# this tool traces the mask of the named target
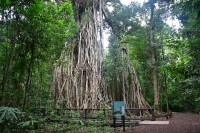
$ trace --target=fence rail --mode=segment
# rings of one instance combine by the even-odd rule
[[[91,109],[93,108],[85,109],[69,108],[67,109],[57,109],[58,114],[60,114],[62,112],[63,115],[70,118],[82,118],[87,120],[88,119],[97,119],[98,117],[99,116],[93,117],[95,116],[89,116],[95,113],[93,112],[97,112],[102,111],[101,113],[102,113],[101,115],[105,116],[109,116],[111,120],[113,116],[113,109],[111,108]],[[128,118],[131,120],[150,120],[155,121],[156,119],[155,113],[153,108],[127,108],[125,109],[126,113],[126,116],[129,116],[134,114],[136,116],[141,116],[137,118]],[[38,111],[35,111],[43,114],[43,116],[46,116],[48,113],[48,109],[46,108],[41,108],[39,109],[35,109]],[[143,118],[145,111],[149,113],[150,115],[151,116],[147,118]],[[74,113],[69,111],[75,111],[73,112],[77,113],[81,115],[75,115],[71,114]]]

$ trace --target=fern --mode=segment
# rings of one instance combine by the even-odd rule
[[[34,120],[28,120],[30,121],[25,121],[18,124],[20,126],[25,127],[32,126],[36,123],[38,123],[38,121]]]
[[[22,112],[17,108],[7,107],[0,107],[0,123],[2,123],[6,120],[13,120],[13,119],[17,120],[18,118],[18,116],[16,116]]]

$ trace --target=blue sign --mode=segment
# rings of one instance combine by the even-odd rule
[[[125,115],[125,102],[123,101],[114,101],[113,103],[114,115],[116,116],[120,116]]]

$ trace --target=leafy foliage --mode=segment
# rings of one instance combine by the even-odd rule
[[[34,120],[31,120],[27,121],[21,122],[17,125],[24,127],[27,127],[35,125],[35,123],[38,123],[38,121]]]
[[[38,1],[19,1],[1,1],[0,5],[1,9],[2,20],[0,24],[1,29],[0,44],[0,61],[2,65],[0,68],[0,71],[2,71],[0,80],[1,84],[1,105],[10,105],[14,106],[18,105],[18,107],[23,108],[27,108],[29,102],[34,107],[37,103],[44,104],[49,97],[51,92],[50,87],[51,82],[53,73],[51,71],[53,68],[52,64],[60,57],[61,52],[65,46],[65,42],[70,40],[74,35],[76,28],[75,22],[73,18],[73,13],[72,6],[70,2],[65,2],[58,6],[54,3],[47,1],[38,0]]]
[[[154,24],[155,44],[158,65],[159,83],[161,102],[161,108],[166,109],[166,104],[165,102],[168,98],[171,109],[177,111],[183,111],[188,110],[198,112],[199,108],[199,69],[198,65],[199,61],[199,10],[198,6],[200,2],[195,0],[193,1],[185,1],[174,3],[170,3],[173,1],[157,1],[153,21]],[[129,52],[132,62],[135,67],[139,77],[141,85],[143,89],[143,93],[148,102],[153,103],[153,80],[151,75],[153,67],[151,61],[151,46],[149,46],[149,39],[150,7],[152,0],[139,7],[133,3],[130,5],[121,7],[117,4],[113,6],[114,8],[111,17],[114,29],[113,32],[117,32],[119,36],[117,41],[124,43],[129,47]],[[105,76],[108,82],[112,82],[117,73],[120,73],[120,59],[117,55],[119,54],[117,43],[111,39],[109,49],[110,54],[107,55],[105,66],[106,73]],[[177,32],[166,24],[166,21],[168,17],[178,18],[182,24],[183,27]],[[117,79],[116,77],[115,84],[116,86]],[[141,23],[146,23],[146,25]],[[168,92],[169,98],[167,95]]]
[[[11,121],[19,119],[18,118],[18,116],[21,112],[19,109],[10,107],[0,107],[0,123],[3,123],[5,121]]]

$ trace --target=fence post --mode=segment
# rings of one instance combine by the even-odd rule
[[[156,120],[155,115],[154,109],[152,109],[152,121],[155,121]]]
[[[116,128],[116,117],[114,115],[113,118],[114,128]]]
[[[144,115],[143,110],[142,108],[141,110],[141,115],[143,116]]]
[[[87,109],[83,110],[85,111],[85,121],[87,118]]]
[[[125,132],[125,115],[122,115],[122,119],[123,127],[123,132]]]
[[[104,118],[106,116],[105,109],[103,109]]]
[[[144,112],[143,114],[143,109],[141,109],[141,119],[143,122],[143,118]]]

